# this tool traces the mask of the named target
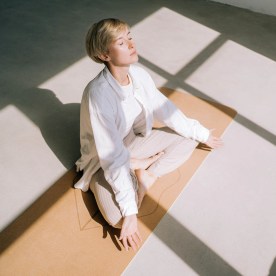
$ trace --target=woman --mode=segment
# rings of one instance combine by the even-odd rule
[[[174,170],[187,160],[199,142],[205,143],[212,148],[216,148],[222,145],[221,139],[213,136],[210,131],[195,120],[187,118],[175,105],[156,89],[152,79],[146,71],[134,65],[138,60],[136,49],[127,24],[117,19],[104,19],[92,26],[89,30],[86,37],[86,49],[89,57],[96,62],[105,64],[105,68],[86,87],[82,98],[80,134],[81,144],[81,158],[76,162],[77,170],[83,170],[83,176],[74,187],[87,191],[90,188],[94,194],[100,211],[109,224],[117,228],[121,228],[120,238],[126,250],[130,247],[135,250],[140,244],[141,238],[137,226],[137,213],[146,192],[153,184],[157,178]],[[164,124],[167,128],[159,129],[152,129],[154,119]]]

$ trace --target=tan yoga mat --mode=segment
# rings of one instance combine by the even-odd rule
[[[72,188],[73,182],[77,178],[73,168],[60,179],[29,208],[1,233],[0,240],[1,255],[0,260],[0,275],[120,275],[125,269],[136,253],[132,251],[126,252],[118,238],[119,232],[106,225],[98,210],[92,192],[85,193]],[[159,179],[147,194],[139,211],[139,228],[144,242],[179,195],[192,176],[209,153],[208,149],[199,146],[195,151],[190,159],[177,170]],[[162,92],[166,95],[189,117],[197,119],[208,128],[215,128],[215,135],[220,136],[232,120],[236,113],[233,109],[216,103],[204,101],[188,94],[163,88]]]

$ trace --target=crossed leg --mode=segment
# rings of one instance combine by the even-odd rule
[[[150,166],[158,160],[164,153],[163,151],[147,158],[140,159],[136,159],[134,158],[130,159],[130,167],[135,173],[138,182],[137,201],[138,210],[140,207],[143,199],[147,191],[154,183],[157,179],[157,176],[156,176],[152,173],[146,170],[150,167]]]
[[[151,160],[155,160],[148,166],[140,167],[134,171],[138,182],[138,189],[137,193],[138,197],[138,208],[140,208],[143,199],[148,189],[153,185],[157,178],[170,172],[182,165],[190,156],[198,144],[196,141],[182,137],[167,127],[160,129],[154,129],[149,137],[136,137],[136,138],[129,147],[131,158],[137,164],[149,162]]]
[[[131,143],[126,145],[130,153],[130,166],[135,173],[138,182],[137,201],[137,206],[140,207],[146,191],[153,185],[157,178],[170,172],[176,169],[188,159],[194,150],[198,143],[197,142],[183,137],[179,135],[167,128],[157,130],[153,130],[151,134],[147,137],[136,136],[131,141]],[[102,169],[101,169],[95,174],[96,180],[90,182],[90,188],[94,194],[99,208],[102,214],[108,223],[114,227],[121,228],[122,222],[122,216],[114,195],[110,185],[105,179]],[[136,190],[135,183],[133,183],[133,189]]]
[[[115,199],[115,196],[110,184],[106,180],[104,176],[104,171],[100,168],[93,176],[90,182],[90,188],[94,195],[99,209],[105,220],[112,226],[116,228],[121,228],[122,224],[122,216],[120,211],[119,206]],[[145,184],[151,185],[155,182],[156,178],[155,176],[151,183],[144,181],[147,168],[155,162],[161,155],[156,155],[148,158],[138,159],[132,159],[130,162],[130,166],[132,166],[133,170],[136,174],[136,178],[133,182],[133,189],[137,191],[137,199],[136,197],[137,205],[140,207],[143,198],[147,189],[143,189]],[[136,179],[138,184],[138,191],[136,186]],[[132,178],[135,178],[135,177],[132,172]]]

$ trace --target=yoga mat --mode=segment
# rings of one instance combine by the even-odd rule
[[[119,231],[108,226],[99,212],[92,193],[86,193],[73,189],[73,183],[79,177],[72,168],[35,202],[1,233],[0,240],[1,255],[0,260],[0,275],[120,275],[135,255],[134,251],[125,251],[121,243],[118,239]],[[159,179],[147,194],[139,211],[138,220],[139,229],[144,242],[179,195],[192,176],[200,166],[209,153],[209,149],[199,146],[188,161],[177,170]],[[186,93],[179,92],[166,88],[160,90],[168,97],[189,117],[197,119],[208,128],[215,128],[215,135],[220,136],[232,120],[236,113],[233,109],[219,104],[202,100]]]

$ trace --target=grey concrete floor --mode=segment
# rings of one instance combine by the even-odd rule
[[[203,1],[102,1],[1,1],[0,80],[0,127],[0,161],[1,185],[0,206],[1,230],[5,229],[61,176],[72,166],[79,155],[78,122],[79,104],[84,86],[102,68],[86,58],[83,43],[86,31],[91,23],[105,17],[116,17],[126,20],[130,25],[135,38],[140,56],[139,64],[150,72],[157,85],[184,90],[194,95],[229,105],[237,110],[238,114],[223,136],[225,146],[209,155],[167,214],[125,271],[123,275],[276,275],[276,152],[275,147],[276,119],[276,18],[221,4]]]

